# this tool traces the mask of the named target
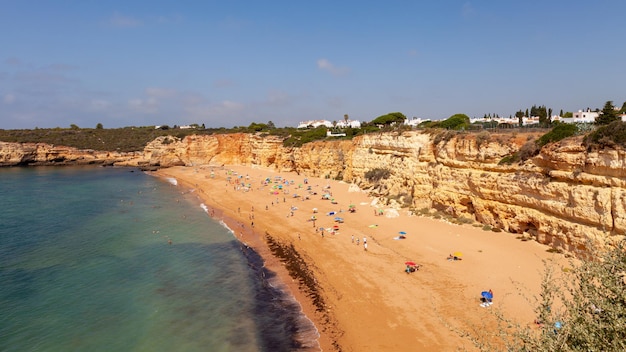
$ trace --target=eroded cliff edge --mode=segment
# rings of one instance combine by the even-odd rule
[[[117,163],[126,162],[139,159],[143,156],[143,152],[116,152],[89,150],[82,150],[70,147],[62,146],[56,146],[44,143],[9,143],[0,141],[0,167],[9,166],[33,166],[56,165],[113,165]]]
[[[447,138],[437,138],[423,132],[410,131],[402,133],[384,133],[359,136],[352,140],[312,142],[298,148],[283,146],[282,138],[258,134],[232,134],[186,137],[181,140],[174,137],[160,137],[148,144],[143,152],[132,155],[113,155],[109,162],[116,165],[148,167],[191,166],[232,164],[267,167],[280,171],[293,171],[307,175],[340,179],[355,184],[391,204],[408,206],[413,209],[434,208],[458,217],[470,218],[507,232],[530,235],[539,242],[569,251],[585,251],[590,243],[605,243],[626,234],[626,151],[619,149],[587,151],[578,137],[543,147],[540,154],[521,163],[501,165],[500,160],[518,151],[528,140],[537,137],[529,134],[492,134],[487,139],[476,134],[460,134]],[[7,149],[7,143],[0,143],[0,165],[8,165],[7,160],[18,160],[16,156],[8,157],[10,148],[15,155],[16,144]],[[389,170],[388,177],[377,180],[368,179],[365,174],[374,169]],[[39,151],[37,155],[53,155],[62,159],[58,150],[54,153]],[[76,160],[90,160],[95,156]]]

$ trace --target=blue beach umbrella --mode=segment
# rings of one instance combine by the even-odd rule
[[[400,231],[399,234],[405,235],[408,234],[404,231]]]
[[[482,293],[481,291],[481,296],[485,298],[486,299],[490,300],[493,299],[493,294],[491,292],[487,291],[483,291]]]

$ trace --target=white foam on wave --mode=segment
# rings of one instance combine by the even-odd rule
[[[220,225],[221,225],[234,235],[234,231],[223,221],[221,220],[219,221]]]
[[[208,207],[203,203],[201,203],[200,206],[208,215]]]
[[[166,178],[167,181],[171,184],[175,186],[179,185],[178,184],[178,183],[177,179],[173,178]]]

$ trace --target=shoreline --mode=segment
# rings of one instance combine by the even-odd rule
[[[397,351],[418,349],[440,351],[461,347],[470,349],[474,346],[455,331],[471,331],[471,327],[494,319],[491,309],[499,309],[524,324],[532,322],[534,313],[519,290],[529,295],[538,293],[542,261],[556,256],[546,253],[546,247],[535,242],[528,243],[512,238],[511,234],[487,232],[470,225],[454,225],[434,219],[406,215],[404,210],[384,209],[385,216],[376,216],[379,207],[363,192],[349,192],[350,185],[338,181],[310,178],[309,187],[318,193],[305,200],[305,176],[252,167],[227,165],[221,170],[219,166],[179,167],[158,170],[152,174],[162,178],[172,177],[186,187],[197,190],[197,194],[210,209],[207,214],[225,223],[240,242],[253,248],[263,259],[267,268],[275,273],[299,304],[305,316],[313,322],[319,333],[318,343],[324,351],[353,351],[366,350]],[[324,304],[319,305],[303,287],[300,276],[292,277],[285,262],[271,250],[270,241],[292,250],[300,257],[299,266],[310,270],[313,284]],[[264,186],[259,183],[268,176],[281,175],[290,180],[283,193],[273,189],[273,183]],[[495,293],[495,307],[487,309],[479,305],[479,292],[492,288]],[[341,230],[332,236],[328,230],[322,238],[319,228],[330,230],[337,225],[327,213],[342,216],[346,221],[338,224]],[[404,261],[417,261],[421,266],[417,273],[405,274]],[[464,251],[463,261],[447,261],[445,256],[455,251]],[[244,192],[234,177],[228,178],[229,169],[239,178],[246,174]],[[338,201],[322,200],[319,194],[327,188]],[[368,239],[368,248],[356,244],[352,237]],[[310,224],[312,207],[319,208],[316,221]],[[408,232],[404,240],[396,240],[399,231]],[[347,212],[349,204],[356,205],[357,212]],[[289,198],[296,192],[302,193],[298,198]]]
[[[250,227],[246,227],[241,221],[237,220],[235,216],[227,214],[230,209],[222,207],[200,187],[179,175],[164,175],[157,170],[149,173],[155,176],[164,179],[177,186],[190,190],[194,190],[201,201],[204,209],[208,216],[222,224],[242,246],[252,249],[263,261],[263,267],[277,275],[279,287],[275,287],[283,291],[285,295],[290,295],[299,306],[301,315],[308,320],[315,329],[317,336],[314,341],[318,348],[310,347],[314,350],[320,350],[327,351],[331,345],[333,350],[340,350],[335,340],[327,338],[320,333],[323,327],[319,326],[321,321],[317,318],[320,307],[311,302],[310,292],[304,290],[302,285],[293,280],[300,280],[301,276],[292,277],[282,264],[283,260],[291,260],[294,255],[280,256],[273,252],[269,247],[266,239],[272,236],[268,233],[262,234]],[[305,281],[316,280],[311,274],[307,274]],[[326,318],[323,325],[327,325],[331,319]],[[272,239],[275,244],[281,246],[278,242]],[[336,321],[330,324],[336,326]],[[174,184],[170,179],[176,180]]]

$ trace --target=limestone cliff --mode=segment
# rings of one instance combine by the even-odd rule
[[[82,165],[95,164],[112,165],[119,162],[137,160],[137,156],[143,153],[123,153],[102,151],[84,150],[62,146],[55,146],[43,143],[12,143],[0,142],[0,166],[53,165]]]
[[[105,159],[117,165],[166,167],[176,165],[191,166],[233,164],[268,167],[280,171],[293,171],[308,175],[340,179],[358,185],[391,206],[403,206],[417,211],[423,208],[433,208],[456,217],[468,218],[507,232],[532,236],[537,241],[570,251],[585,250],[590,243],[604,243],[626,233],[626,151],[609,149],[597,151],[586,151],[579,139],[574,138],[544,147],[538,155],[521,163],[499,165],[502,159],[519,151],[528,140],[538,137],[530,134],[445,134],[434,135],[412,131],[401,133],[383,133],[360,136],[348,141],[322,141],[310,143],[298,148],[282,146],[282,138],[260,134],[235,134],[188,136],[181,140],[175,137],[160,137],[148,144],[143,153],[135,155],[101,155],[96,152],[78,153],[70,148],[55,147],[47,149],[39,145],[0,144],[0,165],[40,163],[48,163],[58,160],[73,160],[86,163]],[[382,178],[371,177],[375,169],[389,171]]]
[[[454,216],[468,218],[511,233],[530,235],[537,241],[570,251],[585,250],[590,242],[602,243],[626,232],[626,151],[618,150],[586,151],[579,139],[572,139],[543,148],[539,155],[520,164],[499,165],[501,159],[518,151],[527,140],[538,137],[527,134],[461,134],[446,138],[436,137],[420,132],[405,132],[401,134],[385,133],[360,136],[348,141],[323,141],[310,143],[299,148],[283,147],[281,138],[264,135],[238,134],[187,137],[183,140],[167,137],[159,138],[148,145],[144,153],[145,163],[157,166],[238,164],[273,168],[279,171],[294,171],[308,175],[342,179],[370,192],[389,204],[409,207],[413,209],[434,208]],[[367,172],[378,168],[389,170],[389,177],[378,180],[367,180]]]

